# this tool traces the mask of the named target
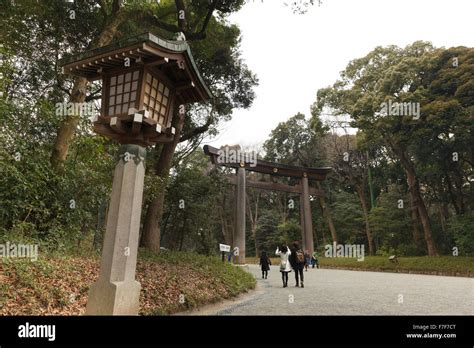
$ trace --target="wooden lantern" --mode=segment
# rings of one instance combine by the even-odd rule
[[[94,131],[109,138],[114,139],[123,144],[134,144],[145,146],[172,141],[174,136],[172,121],[176,105],[198,102],[210,99],[212,95],[203,80],[196,66],[188,45],[185,41],[171,41],[160,39],[149,32],[113,44],[63,59],[61,63],[64,73],[87,78],[89,80],[102,80],[102,90],[101,113],[94,121]]]

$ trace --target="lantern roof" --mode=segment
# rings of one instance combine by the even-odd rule
[[[104,74],[116,72],[129,67],[125,63],[128,57],[129,66],[144,66],[159,70],[167,76],[173,83],[180,97],[182,103],[197,102],[212,99],[212,94],[200,74],[193,57],[187,41],[178,41],[164,40],[148,32],[139,35],[118,41],[108,45],[63,58],[60,62],[64,73],[87,78],[89,80],[101,79]]]

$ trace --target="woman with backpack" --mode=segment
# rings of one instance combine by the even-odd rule
[[[295,273],[296,287],[299,287],[299,277],[301,280],[301,288],[304,288],[304,278],[303,271],[305,263],[305,256],[303,251],[300,247],[298,242],[295,241],[292,245],[291,255],[290,259],[291,267],[294,269]]]
[[[291,272],[291,266],[289,260],[289,258],[291,254],[291,252],[287,246],[283,245],[279,247],[277,247],[275,254],[280,257],[280,272],[282,273],[282,277],[283,285],[284,288],[288,286],[288,273]]]
[[[262,272],[262,279],[267,279],[268,273],[268,272],[270,269],[271,261],[269,257],[267,255],[265,251],[262,251],[260,259],[260,263]]]

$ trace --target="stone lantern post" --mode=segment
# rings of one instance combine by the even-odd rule
[[[205,101],[212,97],[196,66],[186,41],[170,41],[161,39],[149,33],[147,33],[63,59],[61,63],[64,73],[84,77],[90,80],[102,80],[101,114],[94,119],[93,126],[95,132],[120,143],[119,158],[115,171],[102,253],[99,278],[90,289],[86,315],[138,315],[139,309],[140,283],[135,280],[145,168],[146,147],[159,143],[171,142],[175,136],[179,136],[171,125],[175,110],[179,106],[179,112],[184,112],[184,104]]]

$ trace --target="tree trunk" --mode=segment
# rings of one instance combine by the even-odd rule
[[[181,230],[180,228],[179,239],[180,237],[179,244],[179,251],[182,251],[184,243],[185,236],[186,230],[187,216],[186,214],[183,220],[183,224]]]
[[[257,223],[256,221],[252,221],[251,224],[251,232],[252,238],[254,242],[255,252],[255,253],[258,258],[259,253],[257,243],[256,233],[257,229]]]
[[[174,214],[176,209],[172,209],[174,210],[170,210],[168,214],[167,213],[164,219],[164,223],[163,221],[162,226],[160,233],[160,246],[162,241],[167,230],[168,223],[170,219]]]
[[[278,192],[275,199],[277,202],[277,207],[279,214],[281,218],[281,222],[282,224],[286,224],[288,216],[288,213],[286,209],[287,205],[286,196],[287,195],[281,192]]]
[[[369,252],[370,256],[375,254],[373,237],[370,228],[368,212],[367,204],[365,195],[365,191],[363,185],[355,185],[356,190],[361,204],[364,220],[367,239],[368,240]]]
[[[252,238],[254,242],[255,252],[257,258],[259,254],[257,243],[256,233],[257,229],[259,216],[258,215],[258,210],[260,194],[257,191],[257,194],[256,199],[254,195],[255,212],[252,211],[250,195],[247,194],[247,202],[248,214],[250,222],[251,232]]]
[[[323,231],[322,236],[323,247],[324,246],[326,246],[328,244],[327,241],[325,233]]]
[[[80,120],[80,115],[74,115],[70,116],[67,116],[60,124],[52,151],[51,158],[51,163],[55,171],[62,172],[68,153],[69,147],[74,137],[75,132]],[[91,44],[89,49],[93,49],[99,47],[109,44],[113,39],[117,31],[118,27],[124,19],[123,15],[121,13],[111,14],[112,20],[104,28],[97,38]],[[88,84],[87,79],[82,77],[75,77],[74,82],[69,102],[74,103],[84,103],[86,96],[86,91]]]
[[[429,256],[436,256],[438,253],[432,237],[432,233],[428,213],[420,192],[415,172],[412,167],[411,169],[406,169],[407,177],[409,188],[410,194],[412,197],[414,204],[418,209],[418,213],[420,217],[424,233],[425,240],[427,245],[428,253]]]
[[[185,121],[184,116],[176,112],[173,121],[176,132],[172,142],[164,144],[158,161],[155,168],[156,175],[164,179],[162,184],[156,195],[152,199],[148,207],[145,218],[143,230],[143,246],[151,251],[158,252],[160,251],[160,224],[163,211],[166,184],[171,166],[172,160],[176,147],[179,142],[181,132]]]
[[[464,197],[462,189],[463,185],[463,180],[462,173],[460,173],[457,167],[458,166],[454,166],[454,178],[455,190],[456,198],[460,210],[460,214],[463,215],[465,212],[465,206]]]
[[[427,210],[419,189],[419,185],[413,163],[409,158],[406,152],[400,145],[393,142],[388,137],[386,139],[392,149],[398,157],[406,173],[409,192],[413,201],[413,206],[417,207],[418,212],[421,222],[424,234],[425,241],[427,245],[428,255],[431,256],[436,256],[438,253],[432,237],[431,227]]]
[[[176,147],[179,142],[180,137],[185,121],[184,115],[180,114],[176,106],[174,109],[173,125],[175,128],[175,135],[172,142],[164,144],[161,151],[160,156],[156,164],[155,170],[155,174],[163,179],[162,185],[156,194],[152,199],[148,207],[145,218],[143,230],[143,246],[148,249],[155,252],[159,252],[161,243],[160,242],[160,225],[163,212],[166,187],[169,175],[169,171],[171,167],[172,160]],[[180,10],[184,10],[184,3],[181,1],[176,2],[178,14]],[[179,20],[180,29],[183,29],[186,24],[186,20]]]
[[[145,217],[144,221],[143,230],[143,246],[148,249],[155,252],[159,252],[161,244],[160,239],[160,232],[159,221],[156,220],[159,215],[161,217],[163,212],[164,196],[164,183],[162,189],[162,186],[153,198],[148,206]]]
[[[101,233],[105,230],[106,224],[106,219],[108,211],[108,205],[105,201],[101,201],[98,210],[97,222],[96,229],[94,235],[93,242],[92,246],[93,250],[96,250],[101,242],[103,237],[103,233]]]
[[[337,242],[338,241],[337,232],[334,224],[332,218],[329,207],[328,208],[325,202],[325,198],[321,196],[319,196],[319,201],[323,214],[324,217],[326,218],[331,235],[333,242]],[[319,180],[316,184],[317,188],[321,190],[321,186]],[[325,244],[324,240],[323,243]]]
[[[257,258],[259,256],[259,252],[258,247],[256,235],[257,226],[252,226],[251,231],[254,243],[255,253]]]
[[[226,210],[225,209],[226,204],[225,194],[223,200],[222,204],[219,208],[219,214],[221,221],[221,225],[222,233],[224,240],[224,242],[228,245],[232,246],[233,244],[233,230],[228,226],[232,226],[232,221],[229,225],[227,222],[227,218],[226,220],[225,215]]]
[[[410,195],[411,216],[412,228],[412,234],[414,242],[416,246],[421,246],[421,240],[422,238],[421,233],[419,229],[420,224],[420,220],[417,206],[415,206],[412,195]]]
[[[75,131],[80,120],[80,115],[71,115],[66,117],[60,124],[57,134],[51,157],[51,163],[58,172],[62,172],[65,160],[66,160],[70,144],[74,136]],[[70,100],[71,103],[83,103],[85,100],[88,81],[82,77],[76,77],[74,80],[74,85],[71,93]]]
[[[419,186],[413,164],[408,158],[404,152],[399,150],[398,154],[407,176],[407,180],[411,197],[412,202],[414,207],[417,207],[418,212],[421,222],[424,234],[425,241],[427,245],[428,255],[433,256],[438,255],[438,253],[432,237],[431,227],[427,210],[419,189]]]
[[[461,214],[461,211],[458,205],[457,201],[457,197],[453,191],[453,186],[450,177],[448,173],[445,173],[445,175],[448,191],[449,196],[452,204],[455,210],[457,216]]]
[[[437,204],[441,227],[444,234],[447,234],[446,217],[445,213],[444,215],[444,210],[442,204],[443,203],[438,202]]]

